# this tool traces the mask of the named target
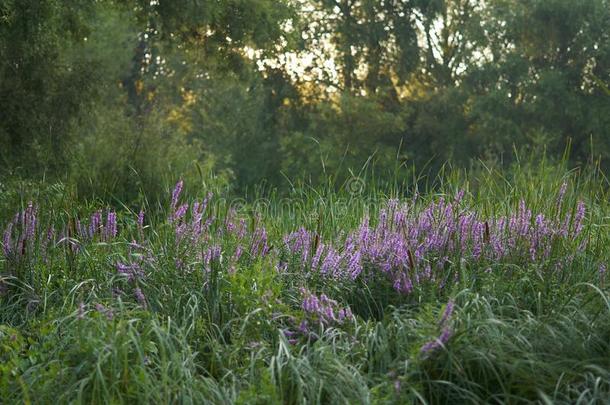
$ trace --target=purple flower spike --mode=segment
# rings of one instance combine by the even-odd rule
[[[558,194],[557,201],[557,206],[560,207],[561,207],[567,188],[567,184],[565,181],[561,186]]]
[[[176,206],[181,193],[183,188],[183,182],[181,179],[175,186],[175,187],[172,193],[171,207],[172,211],[174,210]]]
[[[144,294],[140,288],[138,287],[137,286],[134,290],[134,294],[138,303],[144,307],[146,307],[146,299]]]
[[[585,205],[583,201],[579,201],[577,205],[576,213],[574,219],[574,223],[573,230],[574,228],[574,233],[573,238],[577,237],[581,232],[583,227],[583,221],[585,216],[585,212],[586,210]]]
[[[125,264],[121,263],[117,263],[116,268],[118,273],[126,276],[128,281],[134,281],[139,278],[143,278],[145,274],[142,270],[139,263]]]
[[[4,256],[7,257],[11,254],[12,248],[12,234],[13,222],[9,222],[9,223],[6,228],[3,235],[3,240],[2,244]]]
[[[137,222],[139,231],[140,230],[142,230],[144,225],[144,211],[145,210],[141,209],[138,215]]]
[[[303,288],[301,292],[303,299],[301,307],[310,320],[316,321],[325,326],[336,324],[341,324],[346,320],[353,318],[353,315],[349,307],[343,308],[339,308],[338,302],[328,297],[324,294],[318,296]]]
[[[89,231],[89,238],[93,238],[100,228],[101,228],[102,224],[102,212],[98,210],[91,216],[89,228],[88,233]]]
[[[450,328],[444,328],[441,334],[438,338],[423,345],[420,351],[423,354],[427,354],[438,349],[447,344],[453,333]]]
[[[25,226],[25,240],[33,241],[35,237],[36,226],[37,222],[37,209],[34,207],[32,202],[29,202],[25,212],[24,213],[24,220],[23,222]]]
[[[105,230],[105,240],[108,241],[116,237],[117,233],[117,222],[116,213],[112,211],[109,211],[107,215],[106,225]]]
[[[444,325],[450,320],[453,313],[454,307],[454,302],[453,300],[449,300],[447,304],[444,312],[439,323],[442,327]]]

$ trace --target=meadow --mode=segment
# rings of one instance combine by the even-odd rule
[[[286,197],[269,193],[250,199],[233,199],[201,184],[177,182],[160,202],[144,202],[139,206],[73,198],[60,183],[32,188],[4,187],[0,204],[2,247],[0,255],[0,403],[211,403],[216,404],[391,403],[606,403],[610,398],[610,291],[606,274],[610,259],[610,203],[608,181],[595,166],[573,171],[544,161],[536,164],[516,164],[509,170],[447,171],[426,188],[379,185],[365,173],[351,178],[338,188],[295,186]]]

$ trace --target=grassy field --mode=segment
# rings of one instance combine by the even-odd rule
[[[570,171],[542,163],[502,173],[482,170],[468,174],[452,171],[427,191],[377,186],[365,176],[353,178],[336,191],[296,187],[288,197],[273,196],[252,200],[231,199],[179,181],[162,204],[114,208],[98,202],[76,202],[62,185],[48,185],[35,193],[11,188],[3,190],[0,267],[0,403],[334,403],[606,403],[610,398],[610,292],[605,267],[610,264],[610,209],[607,180],[597,170]]]

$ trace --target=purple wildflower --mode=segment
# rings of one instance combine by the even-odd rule
[[[146,305],[146,298],[140,287],[136,287],[134,290],[134,294],[138,303],[144,307],[145,309]]]
[[[445,346],[453,334],[450,328],[444,328],[441,333],[441,334],[438,338],[423,345],[420,351],[423,354],[427,354],[440,348],[441,347]]]
[[[253,257],[259,256],[265,256],[268,250],[267,238],[267,234],[265,228],[261,226],[256,228],[252,237],[252,242],[251,246],[250,253]]]
[[[236,235],[239,240],[243,239],[245,237],[247,229],[246,221],[242,218],[241,220],[240,218],[239,224]]]
[[[172,212],[175,209],[183,187],[183,181],[181,180],[179,181],[178,181],[172,193],[171,208]]]
[[[353,281],[359,276],[362,270],[361,259],[361,251],[356,251],[350,255],[347,265],[347,271]]]
[[[466,191],[462,190],[463,189],[459,190],[455,196],[454,201],[455,204],[458,205],[460,204],[464,196],[465,192]]]
[[[298,330],[301,333],[307,335],[305,334],[309,334],[310,331],[308,322],[306,320],[302,320],[299,325]]]
[[[108,241],[116,237],[117,233],[117,220],[116,213],[112,211],[109,211],[107,215],[106,225],[105,230],[105,240]]]
[[[444,312],[439,323],[439,325],[443,326],[444,325],[450,320],[453,313],[454,307],[454,302],[453,300],[449,300],[447,304]]]
[[[48,246],[53,240],[55,236],[55,230],[53,226],[52,226],[47,230],[46,237],[41,240],[41,242],[40,248],[41,252],[43,261],[44,262],[46,263],[47,259],[47,254]]]
[[[563,202],[564,197],[567,189],[567,184],[565,181],[561,186],[558,194],[557,201],[557,207],[561,207]]]
[[[93,238],[102,225],[102,212],[98,210],[91,216],[88,233],[89,233],[89,238]]]
[[[243,252],[243,248],[241,245],[237,245],[237,246],[233,255],[233,261],[236,262],[241,258]]]
[[[208,271],[212,270],[211,269],[211,264],[216,261],[220,259],[221,255],[221,247],[218,245],[213,245],[206,249],[206,251],[204,252],[202,260],[203,260],[204,268]]]
[[[439,326],[441,329],[441,333],[439,337],[432,341],[428,342],[422,346],[421,351],[422,354],[427,354],[445,345],[451,337],[453,333],[449,325],[449,322],[452,316],[454,309],[454,300],[449,300],[439,322]]]
[[[118,273],[126,276],[128,281],[134,281],[138,278],[144,277],[144,273],[138,263],[124,264],[120,262],[116,264],[116,268]]]
[[[25,226],[25,240],[33,241],[35,237],[35,233],[37,221],[37,211],[36,207],[34,207],[32,202],[29,202],[27,207],[24,213],[24,218],[23,223]]]
[[[170,218],[170,222],[175,222],[180,220],[186,213],[188,209],[188,204],[182,204],[181,206],[176,209],[173,213]]]
[[[282,331],[285,337],[290,338],[291,338],[297,335],[297,332],[292,331],[288,329],[285,329]]]
[[[581,232],[583,227],[583,221],[585,214],[586,209],[583,201],[579,201],[577,205],[576,213],[574,219],[574,223],[573,230],[574,228],[574,233],[573,237],[574,237],[578,236]]]
[[[331,299],[324,294],[318,296],[303,288],[301,292],[303,299],[301,307],[308,316],[319,321],[323,325],[327,326],[333,324],[342,324],[346,319],[350,319],[353,317],[350,307],[339,308],[337,301]]]
[[[137,220],[138,229],[141,231],[143,229],[144,223],[144,211],[142,208],[139,212]]]
[[[3,241],[2,243],[4,256],[8,258],[11,253],[12,249],[12,234],[13,222],[9,222],[4,232],[3,237]]]
[[[325,247],[324,243],[320,242],[317,247],[314,255],[311,262],[311,269],[313,270],[317,270],[320,262],[321,257],[324,251]]]

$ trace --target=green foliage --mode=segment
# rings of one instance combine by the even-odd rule
[[[186,174],[191,161],[228,179],[239,194],[261,183],[286,190],[291,180],[307,177],[315,185],[331,176],[339,183],[368,164],[389,179],[398,171],[407,176],[412,165],[434,176],[448,162],[465,168],[478,158],[510,165],[514,149],[544,150],[556,159],[569,147],[571,166],[598,159],[606,171],[610,155],[608,81],[610,72],[609,7],[608,0],[580,1],[557,0],[526,2],[499,0],[480,2],[466,0],[394,2],[364,1],[135,1],[0,1],[0,110],[4,113],[0,128],[0,177],[34,178],[43,176],[75,186],[81,198],[115,198],[131,203],[145,194],[152,198],[160,195],[161,184]]]
[[[91,130],[82,133],[79,137],[81,141],[71,152],[70,180],[76,187],[78,194],[85,197],[94,196],[115,203],[119,201],[137,202],[142,203],[145,195],[152,204],[159,200],[179,177],[192,184],[204,182],[212,188],[226,184],[228,176],[222,173],[214,179],[210,171],[214,164],[214,156],[205,151],[200,141],[188,141],[186,135],[175,132],[175,128],[156,116],[148,116],[146,122],[135,128],[133,122],[120,111],[108,111],[102,107],[90,115],[87,127]]]
[[[84,38],[90,31],[89,20],[93,6],[89,1],[37,1],[4,1],[0,3],[0,94],[0,108],[3,118],[0,127],[0,157],[4,165],[16,167],[20,172],[37,173],[49,168],[62,168],[65,146],[69,144],[66,133],[72,118],[76,117],[93,92],[94,84],[89,78],[96,75],[96,65],[89,60],[73,56],[74,52],[65,52],[66,49],[78,48],[82,53]],[[30,157],[26,161],[22,160],[23,155]]]

